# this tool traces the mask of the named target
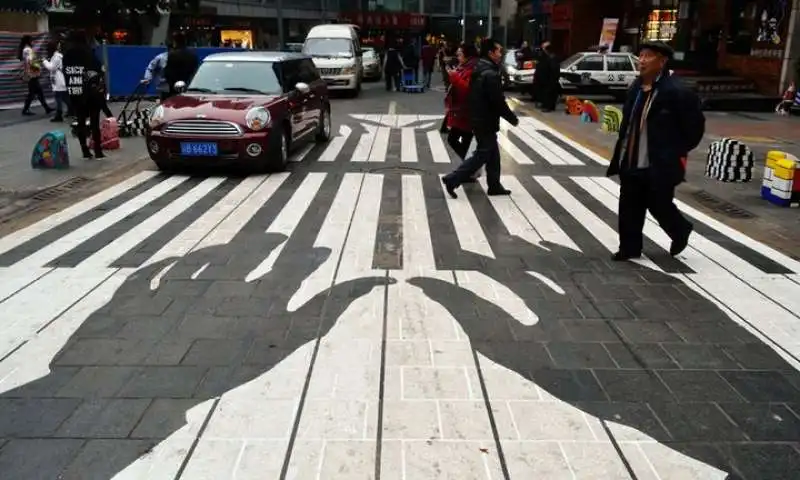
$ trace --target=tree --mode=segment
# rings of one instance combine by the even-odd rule
[[[199,5],[199,0],[71,0],[70,2],[74,8],[74,14],[79,23],[88,26],[97,26],[101,25],[106,29],[120,24],[123,19],[142,16],[155,26],[159,23],[162,12],[172,10],[196,10]]]

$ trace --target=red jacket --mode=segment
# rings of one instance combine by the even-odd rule
[[[467,96],[468,98],[470,79],[477,60],[471,59],[455,70],[449,73],[450,85],[446,99],[446,105],[447,123],[448,127],[470,132],[472,129],[469,114]]]

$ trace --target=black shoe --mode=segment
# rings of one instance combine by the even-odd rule
[[[511,194],[511,191],[507,189],[501,187],[498,187],[494,188],[489,188],[486,193],[490,196],[507,196]]]
[[[446,178],[442,178],[442,182],[447,192],[450,196],[451,198],[456,199],[458,198],[456,193],[455,192],[455,188],[458,188],[454,186],[449,182],[448,182]]]
[[[34,113],[29,110],[23,110],[22,113],[23,116],[35,116],[35,113]]]
[[[693,230],[693,226],[690,225],[686,232],[678,238],[674,239],[671,244],[669,252],[671,256],[676,256],[684,251],[688,245],[689,238]]]
[[[104,152],[102,150],[96,149],[94,153],[94,158],[100,159],[101,158],[105,158]]]
[[[63,117],[59,116],[55,116],[49,121],[55,123],[59,123],[63,122]]]
[[[471,177],[463,181],[463,183],[477,183],[477,178]]]
[[[82,152],[82,157],[85,159],[92,159],[93,157],[93,156],[90,150],[86,149],[83,149]]]
[[[628,254],[621,251],[618,251],[611,256],[611,260],[617,262],[622,262],[641,258],[641,253],[635,254]]]

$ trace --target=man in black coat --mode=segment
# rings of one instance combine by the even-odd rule
[[[700,143],[704,134],[705,120],[698,97],[670,74],[666,66],[673,53],[669,46],[661,42],[647,42],[640,46],[640,77],[631,85],[623,111],[623,119],[616,147],[607,172],[608,176],[619,175],[621,187],[618,212],[620,245],[619,250],[611,258],[618,262],[640,257],[642,253],[642,235],[647,209],[672,240],[670,255],[677,255],[686,248],[693,226],[679,211],[674,202],[675,187],[685,180],[685,165],[687,154]]]
[[[499,64],[503,56],[503,49],[499,42],[492,39],[484,39],[481,45],[481,58],[474,69],[470,81],[470,91],[468,99],[470,121],[477,145],[473,155],[460,164],[458,168],[442,179],[448,193],[453,198],[458,198],[454,190],[462,184],[472,181],[473,176],[481,167],[486,166],[488,195],[508,195],[512,193],[500,184],[500,154],[497,136],[501,117],[516,127],[519,122],[517,117],[508,107],[503,91]]]
[[[176,95],[175,83],[181,81],[188,85],[193,77],[199,65],[199,61],[197,55],[187,48],[185,36],[177,34],[174,38],[174,48],[169,52],[164,70],[164,78],[168,84],[169,92],[169,96]]]
[[[541,47],[537,60],[536,70],[534,74],[533,96],[535,101],[541,103],[541,108],[543,112],[551,112],[555,110],[556,103],[560,92],[560,86],[559,82],[560,74],[560,66],[552,52],[550,42],[544,42]]]

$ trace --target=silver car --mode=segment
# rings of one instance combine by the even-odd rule
[[[378,80],[382,77],[382,66],[380,62],[380,58],[376,50],[371,47],[362,47],[363,55],[362,59],[363,63],[363,79]]]
[[[502,71],[503,75],[503,84],[505,89],[518,89],[525,90],[530,88],[533,83],[536,61],[527,61],[520,65],[516,58],[517,50],[508,50],[503,59]]]

